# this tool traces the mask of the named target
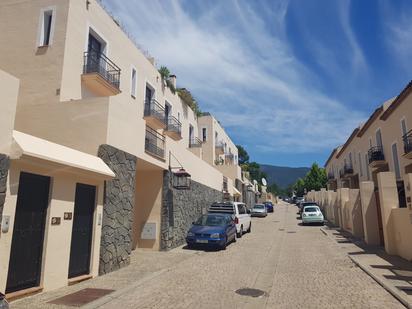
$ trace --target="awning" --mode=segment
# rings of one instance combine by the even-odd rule
[[[116,176],[111,169],[98,157],[64,146],[14,130],[13,135],[14,143],[17,147],[14,151],[18,158],[24,155],[36,158],[71,167],[98,174],[104,178],[112,178]]]
[[[241,196],[240,190],[239,192],[236,187],[233,187],[233,195],[236,196]]]

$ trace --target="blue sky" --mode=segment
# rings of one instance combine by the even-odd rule
[[[165,65],[177,76],[178,86],[188,88],[199,102],[202,110],[211,112],[219,119],[236,144],[243,144],[253,160],[262,163],[289,166],[308,166],[315,161],[323,164],[334,147],[344,142],[353,129],[368,117],[379,104],[399,93],[411,78],[412,24],[412,1],[408,0],[351,0],[253,0],[184,0],[180,1],[154,0],[130,0],[126,1],[103,0],[103,4],[122,24],[141,47],[155,57],[158,65]]]

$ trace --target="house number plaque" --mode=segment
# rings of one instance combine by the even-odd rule
[[[52,217],[51,221],[51,225],[60,225],[61,221],[61,217]]]
[[[72,212],[65,212],[64,215],[64,220],[72,220]]]

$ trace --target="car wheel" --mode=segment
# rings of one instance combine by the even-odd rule
[[[237,240],[236,233],[235,233],[232,241],[234,244]]]
[[[242,227],[241,225],[240,230],[237,234],[237,237],[240,238],[242,237],[243,233],[243,225]]]
[[[247,233],[251,233],[251,228],[252,224],[250,221],[249,229],[248,227]]]
[[[221,250],[226,250],[227,244],[227,238],[226,236],[224,243],[221,247]]]

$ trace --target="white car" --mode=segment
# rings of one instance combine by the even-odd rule
[[[250,212],[247,208],[245,204],[240,202],[220,202],[212,204],[209,208],[209,213],[229,213],[234,215],[235,219],[236,229],[238,238],[241,238],[245,232],[250,233],[251,231],[251,217]]]
[[[324,217],[319,207],[315,205],[309,205],[303,207],[302,216],[302,223],[303,225],[311,223],[319,223],[323,225],[324,223]]]

